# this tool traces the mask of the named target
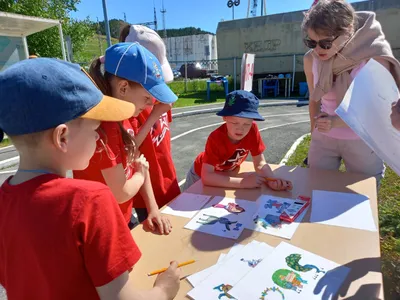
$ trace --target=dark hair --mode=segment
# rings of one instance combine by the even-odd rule
[[[130,30],[130,26],[132,26],[128,24],[126,25],[121,29],[119,38],[119,42],[125,42],[126,39],[129,34]]]
[[[357,21],[354,8],[344,0],[319,0],[305,15],[302,25],[302,29],[306,34],[308,29],[311,29],[318,34],[329,36],[338,36],[350,33],[351,30],[357,26]]]
[[[115,79],[123,79],[106,71],[102,72],[101,68],[102,64],[100,58],[96,58],[91,64],[89,69],[89,73],[92,78],[96,84],[103,94],[108,96],[112,96],[112,90],[110,82]],[[127,165],[132,164],[136,156],[137,149],[136,144],[135,138],[130,134],[126,130],[123,126],[121,122],[118,122],[122,138],[127,151]],[[103,146],[104,149],[100,149],[99,151],[105,150],[109,158],[113,159],[108,152],[106,145],[108,141],[105,132],[99,131],[100,138],[100,142]],[[141,87],[139,83],[128,80],[130,86],[134,86]]]

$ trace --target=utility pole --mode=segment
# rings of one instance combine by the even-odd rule
[[[154,6],[154,25],[156,33],[158,29],[157,22],[157,17],[155,5]]]
[[[166,12],[167,12],[165,8],[164,7],[164,1],[162,0],[162,9],[159,11],[162,13],[163,17],[163,23],[164,37],[166,40],[167,36],[166,25],[165,16]]]
[[[108,47],[109,47],[113,44],[111,44],[111,39],[109,23],[108,19],[107,10],[106,0],[102,0],[103,7],[104,19],[106,35],[106,38]]]
[[[100,25],[98,17],[97,18],[97,28],[98,38],[100,53],[100,55],[103,55],[102,42],[100,36]]]
[[[124,22],[127,23],[126,14],[124,11]]]

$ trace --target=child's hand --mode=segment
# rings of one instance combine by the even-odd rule
[[[241,183],[241,188],[258,188],[263,184],[264,180],[263,176],[260,175],[254,172],[244,177]]]
[[[266,185],[271,189],[275,191],[291,191],[293,188],[293,186],[291,182],[287,180],[281,179],[276,178],[276,179],[272,181],[273,180],[266,181]]]
[[[157,277],[154,286],[155,288],[159,288],[165,294],[167,299],[174,299],[178,292],[180,287],[180,277],[181,271],[178,267],[178,263],[176,261],[172,261],[174,262],[171,262],[170,266],[167,271],[164,272]]]
[[[143,154],[142,154],[134,160],[133,165],[135,172],[139,172],[140,173],[145,177],[149,168],[149,164]]]
[[[170,110],[171,110],[172,106],[171,104],[167,104],[158,102],[158,103],[153,106],[152,114],[157,115],[155,116],[159,117]]]
[[[172,230],[172,226],[169,219],[166,216],[162,215],[158,209],[155,210],[151,211],[150,211],[146,220],[148,226],[150,230],[154,232],[157,228],[159,232],[161,234],[163,234],[168,235]]]

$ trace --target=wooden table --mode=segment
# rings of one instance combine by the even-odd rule
[[[309,223],[310,209],[290,241],[273,236],[245,229],[238,240],[232,240],[189,230],[183,228],[190,219],[174,216],[169,216],[174,227],[172,233],[168,236],[159,236],[146,232],[141,224],[131,232],[143,253],[142,258],[134,268],[131,274],[137,287],[144,288],[151,288],[156,277],[147,277],[147,272],[167,266],[171,260],[185,261],[191,259],[200,260],[194,264],[182,268],[182,276],[186,276],[206,268],[216,263],[220,253],[227,253],[234,243],[248,244],[253,239],[261,242],[265,242],[274,247],[278,245],[281,241],[285,241],[352,269],[341,289],[344,296],[337,299],[349,299],[356,300],[383,299],[383,292],[382,275],[380,271],[380,246],[379,233],[353,229]],[[247,190],[227,190],[220,188],[204,187],[200,181],[193,185],[187,192],[216,196],[224,196],[255,201],[262,193],[284,197],[294,198],[299,195],[312,196],[312,190],[322,190],[365,194],[369,197],[374,219],[378,225],[376,186],[375,179],[358,174],[344,173],[333,171],[312,170],[303,168],[272,165],[275,175],[292,181],[294,185],[293,192],[274,192],[266,188]],[[187,299],[186,294],[192,287],[186,280],[182,280],[180,290],[176,299]],[[242,166],[241,171],[252,171],[252,163],[245,162]]]

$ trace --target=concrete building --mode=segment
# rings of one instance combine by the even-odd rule
[[[203,61],[217,60],[217,43],[216,36],[212,34],[199,34],[201,35],[196,35],[177,37],[170,37],[164,40],[166,45],[168,58],[173,68],[178,68],[187,61],[190,62],[199,63]],[[207,64],[207,69],[213,69],[212,64]],[[206,68],[206,65],[202,66]]]
[[[245,52],[256,54],[255,69],[255,74],[278,73],[292,73],[294,70],[302,76],[303,68],[303,55],[308,50],[304,45],[302,40],[304,36],[301,29],[301,23],[303,19],[303,11],[296,11],[287,13],[244,19],[220,22],[217,29],[219,69],[219,74],[233,74],[233,58],[238,57],[236,65],[238,75],[240,72],[240,59]],[[385,34],[393,49],[395,56],[400,60],[400,0],[376,0],[352,3],[353,7],[358,11],[372,10],[376,12],[377,18],[381,23]]]

